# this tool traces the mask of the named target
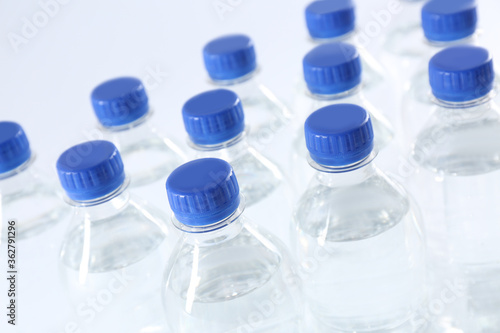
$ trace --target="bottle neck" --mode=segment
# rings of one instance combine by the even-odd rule
[[[207,226],[188,226],[180,222],[173,215],[172,220],[175,227],[184,232],[184,238],[187,243],[197,246],[212,246],[231,240],[241,232],[244,222],[243,212],[245,208],[244,198],[240,196],[240,203],[237,209],[229,216],[222,220],[216,222]]]
[[[495,108],[493,100],[496,95],[496,89],[494,89],[484,96],[470,101],[460,102],[453,102],[441,100],[433,96],[433,101],[438,107],[437,116],[446,120],[456,122],[476,120],[482,117]]]
[[[74,207],[78,214],[83,214],[91,221],[95,221],[104,219],[117,214],[127,207],[129,203],[130,195],[127,189],[129,182],[128,177],[125,182],[117,189],[111,193],[97,199],[86,201],[77,201],[67,198],[66,200],[70,205]]]
[[[344,166],[331,166],[321,165],[315,162],[309,155],[307,160],[312,167],[317,170],[316,179],[322,184],[328,187],[339,187],[350,186],[361,183],[373,175],[377,169],[373,161],[377,154],[374,150],[372,153],[362,160],[353,164]]]
[[[233,161],[243,154],[249,149],[249,145],[246,136],[246,130],[237,136],[231,139],[221,143],[210,145],[203,145],[197,144],[189,140],[188,142],[191,147],[197,152],[197,157],[210,157],[219,158],[227,161],[231,163]]]

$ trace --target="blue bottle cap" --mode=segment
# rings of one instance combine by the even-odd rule
[[[124,168],[121,157],[115,145],[110,142],[101,140],[82,143],[74,146],[66,150],[59,158],[56,165],[60,182],[68,197],[76,201],[86,201],[96,199],[104,196],[114,191],[124,183],[125,177]]]
[[[226,161],[214,158],[205,158],[191,161],[182,165],[173,171],[168,178],[166,184],[167,195],[171,208],[175,215],[178,221],[188,226],[208,226],[226,218],[234,212],[238,207],[240,200],[238,183],[232,167]]]
[[[432,57],[429,63],[429,80],[434,96],[441,100],[453,102],[459,102],[473,100],[481,97],[489,93],[493,88],[495,73],[494,75],[493,61],[489,51],[481,47],[467,46],[454,46],[442,50]]]
[[[347,91],[357,86],[361,81],[361,75],[362,69],[359,54],[354,46],[346,43],[328,43],[316,47],[308,53],[306,55],[303,60],[303,66],[304,78],[309,91],[315,94],[326,95],[335,94]]]
[[[5,121],[0,121],[0,173],[4,173],[13,170],[30,159],[31,153],[29,142],[21,126],[15,122]]]
[[[185,128],[194,144],[206,145],[222,143],[231,139],[243,132],[244,128],[244,115],[242,105],[240,99],[234,92],[224,89],[218,89],[205,92],[197,95],[188,100],[184,105],[182,111]]]
[[[256,69],[256,56],[252,40],[246,35],[236,34],[238,35],[229,35],[220,37],[213,40],[206,44],[203,50],[203,56],[206,69],[210,77],[214,80],[230,80],[238,78],[250,73]]]
[[[323,39],[339,37],[354,30],[355,24],[355,7],[352,0],[319,0],[311,3],[307,6],[305,12],[307,28],[311,37],[317,39]]]
[[[470,36],[475,32],[477,24],[477,7],[474,0],[431,0],[424,5],[421,12],[422,26],[426,38],[431,41],[445,42],[458,40]]]
[[[128,124],[144,116],[149,110],[148,98],[144,86],[140,80],[132,77],[120,77],[103,82],[94,89],[91,94],[91,101],[96,115],[101,124],[105,127],[113,127]]]
[[[373,149],[373,142],[374,136],[371,121],[368,113],[362,107],[351,104],[336,104],[324,107],[312,113],[307,119],[305,123],[305,133],[306,145],[312,159],[320,165],[333,166],[343,166],[352,164],[360,161],[370,154]]]

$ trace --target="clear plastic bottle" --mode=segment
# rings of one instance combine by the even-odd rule
[[[55,188],[42,179],[32,165],[35,157],[30,148],[29,142],[21,126],[15,122],[0,121],[0,191],[1,235],[4,240],[7,236],[7,219],[16,219],[16,239],[25,239],[39,234],[57,224],[68,210],[62,202]]]
[[[247,123],[251,130],[249,138],[253,143],[263,147],[267,146],[274,138],[292,119],[292,114],[285,104],[276,97],[271,90],[256,80],[258,71],[254,46],[252,41],[248,36],[239,34],[222,36],[212,40],[203,47],[203,56],[205,67],[209,75],[211,83],[216,86],[233,90],[240,97],[247,114]]]
[[[455,45],[476,44],[478,39],[477,26],[477,6],[474,0],[433,0],[427,2],[421,9],[421,26],[416,27],[405,36],[400,37],[413,43],[411,45],[415,50],[414,60],[408,62],[409,66],[400,72],[408,74],[406,81],[402,85],[404,90],[401,107],[401,129],[403,146],[407,146],[430,115],[428,111],[431,107],[428,68],[428,62],[433,55],[447,47]]]
[[[400,82],[406,84],[408,80],[427,66],[428,61],[432,55],[448,46],[465,43],[474,43],[477,39],[477,17],[476,2],[472,0],[429,0],[422,5],[422,1],[405,1],[403,8],[412,14],[413,19],[402,28],[395,29],[386,36],[384,45],[387,52],[395,57],[390,59],[392,68],[397,68],[400,72],[398,76],[405,79]]]
[[[4,269],[17,272],[15,297],[17,302],[18,319],[15,327],[20,331],[27,332],[39,330],[48,331],[47,312],[39,309],[62,307],[58,312],[61,316],[66,316],[64,294],[59,290],[60,284],[57,275],[57,268],[59,249],[63,229],[61,221],[68,216],[70,210],[63,202],[59,192],[37,171],[34,154],[24,131],[18,123],[7,121],[0,121],[0,245],[1,251],[0,256]],[[0,287],[7,292],[10,288],[5,277],[0,280]],[[27,313],[30,320],[19,320],[19,313]],[[9,224],[14,219],[15,225]]]
[[[500,306],[500,246],[498,240],[500,236],[500,208],[496,201],[500,184],[500,109],[494,98],[497,93],[495,88],[492,57],[487,49],[471,46],[454,46],[437,53],[431,60],[429,66],[430,83],[434,97],[431,117],[419,133],[413,145],[412,160],[419,168],[414,179],[415,192],[425,214],[425,225],[429,239],[428,243],[434,288],[437,296],[446,281],[457,280],[464,286],[463,296],[436,319],[441,327],[459,329],[465,332],[494,332],[500,327],[500,316],[498,310]],[[459,304],[463,305],[466,312],[455,312]]]
[[[306,25],[313,45],[335,42],[342,42],[354,45],[359,52],[364,73],[364,89],[369,96],[373,90],[376,95],[390,89],[388,80],[387,71],[365,47],[367,37],[360,34],[356,29],[356,24],[355,5],[353,0],[318,0],[311,3],[306,7],[305,12]]]
[[[290,165],[292,177],[295,187],[300,194],[305,187],[308,176],[313,174],[305,159],[307,152],[304,139],[303,125],[306,118],[314,111],[326,105],[348,103],[363,106],[370,114],[376,137],[376,145],[378,149],[384,149],[391,141],[394,134],[392,126],[382,113],[370,104],[363,95],[364,89],[362,81],[362,71],[359,54],[353,45],[345,43],[331,43],[318,46],[309,52],[303,59],[304,78],[307,86],[296,98],[295,107],[299,124],[296,136],[294,140]]]
[[[299,333],[301,314],[300,281],[297,277],[287,251],[277,238],[253,225],[246,217],[244,198],[239,195],[239,186],[234,172],[228,162],[218,159],[206,158],[188,162],[177,169],[167,178],[166,188],[171,208],[175,215],[173,221],[177,228],[183,231],[183,235],[169,261],[163,286],[164,306],[171,332],[184,333],[198,332],[211,333],[229,332],[280,333]],[[267,224],[273,224],[273,219],[267,219]]]
[[[59,178],[74,212],[69,224],[61,249],[60,268],[68,295],[69,295],[79,321],[79,327],[90,332],[162,332],[167,328],[161,309],[162,304],[160,294],[162,273],[171,250],[177,240],[175,229],[171,228],[163,214],[148,206],[130,194],[127,189],[128,182],[119,152],[110,141],[91,141],[71,147],[61,155],[57,162],[57,167]]]
[[[306,142],[310,154],[309,164],[316,170],[313,179],[296,206],[294,221],[296,232],[295,246],[303,276],[303,286],[309,313],[313,321],[308,325],[323,327],[323,332],[415,332],[418,328],[413,324],[425,298],[425,253],[423,236],[412,204],[404,189],[386,176],[374,165],[373,132],[369,115],[362,107],[350,104],[326,106],[310,115],[305,124]]]
[[[263,155],[247,142],[245,127],[246,113],[238,96],[233,91],[222,89],[217,89],[198,94],[190,99],[184,104],[182,112],[186,130],[189,135],[189,144],[194,150],[197,158],[208,157],[220,158],[229,162],[234,169],[239,181],[241,192],[245,199],[246,205],[246,216],[280,237],[283,242],[289,244],[289,235],[292,205],[292,197],[290,187],[285,177],[277,165]],[[270,219],[273,223],[269,224]]]
[[[140,80],[132,77],[120,77],[103,82],[92,91],[91,98],[92,105],[100,124],[99,128],[102,132],[105,139],[113,142],[119,149],[131,178],[131,186],[140,186],[149,184],[166,176],[186,159],[182,151],[169,139],[159,134],[152,125],[150,119],[153,112],[149,105],[149,101],[144,86]]]

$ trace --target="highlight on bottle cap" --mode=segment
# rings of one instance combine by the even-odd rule
[[[465,38],[471,35],[476,31],[477,23],[477,5],[475,0],[431,0],[424,5],[421,12],[422,26],[425,36],[429,41],[444,42],[453,41]]]
[[[31,156],[31,151],[28,139],[22,127],[18,123],[9,121],[0,121],[0,174],[3,173],[8,172],[20,166],[29,160]]]
[[[447,48],[439,52],[432,57],[429,63],[429,80],[432,90],[433,95],[439,99],[451,102],[460,102],[473,100],[482,97],[490,92],[493,88],[495,75],[493,65],[493,60],[490,52],[486,49],[481,47],[469,46],[455,46]]]
[[[244,130],[244,116],[242,104],[237,94],[232,91],[224,89],[218,89],[201,93],[189,99],[182,108],[182,112],[185,128],[190,138],[193,143],[203,145],[218,144],[229,140],[241,134]]]
[[[226,218],[235,212],[240,202],[239,188],[236,176],[230,164],[223,160],[214,158],[206,158],[190,161],[180,166],[171,173],[166,182],[166,189],[170,206],[178,221],[188,226],[208,226],[213,224]]]
[[[370,154],[373,149],[373,143],[374,137],[372,125],[369,115],[364,108],[353,104],[336,104],[324,107],[312,113],[307,119],[304,125],[306,145],[312,159],[320,165],[333,166],[344,166],[352,164],[362,160]]]
[[[96,140],[83,143],[73,146],[61,154],[56,164],[57,171],[61,185],[70,199],[77,201],[85,201],[97,199],[113,192],[121,186],[125,180],[124,166],[119,152],[113,143],[101,140]]]
[[[337,42],[335,43],[330,43],[317,46],[306,55],[303,60],[303,71],[305,81],[310,92],[315,94],[326,95],[335,94],[347,91],[355,87],[361,83],[361,75],[362,71],[360,58],[357,50],[352,44]]]
[[[310,36],[315,39],[324,39],[335,38],[346,34],[354,30],[355,26],[355,7],[352,0],[320,0],[310,3],[306,8],[305,13],[306,23]]]
[[[139,79],[131,77],[120,77],[103,82],[94,89],[91,94],[91,100],[94,111],[100,123],[105,127],[113,127],[125,125],[131,123],[147,114],[149,109],[148,97],[143,84]]]
[[[252,72],[256,69],[256,54],[252,40],[248,36],[241,34],[235,34],[233,35],[228,35],[217,38],[207,43],[203,49],[203,57],[206,69],[210,77],[215,81],[236,79],[246,75]]]

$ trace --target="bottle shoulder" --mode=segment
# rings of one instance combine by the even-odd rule
[[[205,242],[201,245],[192,239],[193,235],[186,235],[180,239],[168,263],[166,273],[166,288],[170,289],[174,294],[183,299],[188,299],[188,291],[192,289],[194,284],[196,290],[193,301],[202,303],[209,302],[221,302],[236,298],[242,297],[261,287],[273,279],[280,272],[291,270],[286,251],[281,243],[275,237],[260,229],[242,216],[242,220],[234,223],[242,223],[241,229],[234,237],[218,242],[209,243]],[[197,280],[193,281],[190,277],[194,270],[197,274]]]
[[[427,122],[419,132],[412,146],[412,156],[420,166],[435,172],[453,175],[474,175],[494,171],[500,168],[500,163],[497,158],[500,151],[500,109],[494,99],[486,103],[471,107],[457,108],[449,108],[441,106],[435,106],[433,112]]]
[[[319,237],[322,233],[330,241],[335,242],[361,240],[375,236],[386,231],[399,223],[408,215],[413,215],[413,210],[408,197],[404,189],[377,169],[372,175],[361,182],[348,186],[338,186],[326,185],[318,180],[318,173],[298,203],[294,216],[295,222],[298,229],[312,237]]]
[[[231,163],[239,180],[241,192],[245,197],[246,203],[249,206],[258,201],[263,200],[266,196],[270,194],[284,182],[283,174],[277,165],[256,150],[250,147],[246,153],[235,159]]]
[[[63,263],[68,267],[75,270],[80,270],[85,259],[85,266],[89,273],[95,273],[111,271],[129,266],[141,260],[157,249],[164,241],[170,244],[166,246],[172,248],[177,236],[175,230],[167,224],[167,218],[161,212],[132,196],[121,208],[108,211],[99,212],[100,207],[94,207],[91,213],[85,208],[74,208],[67,232],[62,245],[61,256]]]
[[[0,185],[1,209],[5,218],[15,218],[19,239],[25,239],[43,233],[57,225],[68,216],[70,209],[64,202],[62,198],[62,194],[55,188],[54,184],[48,181],[48,177],[40,173],[37,169],[32,166],[28,167],[19,171],[6,178],[0,179]],[[7,237],[7,222],[1,226],[1,234],[3,238]]]

